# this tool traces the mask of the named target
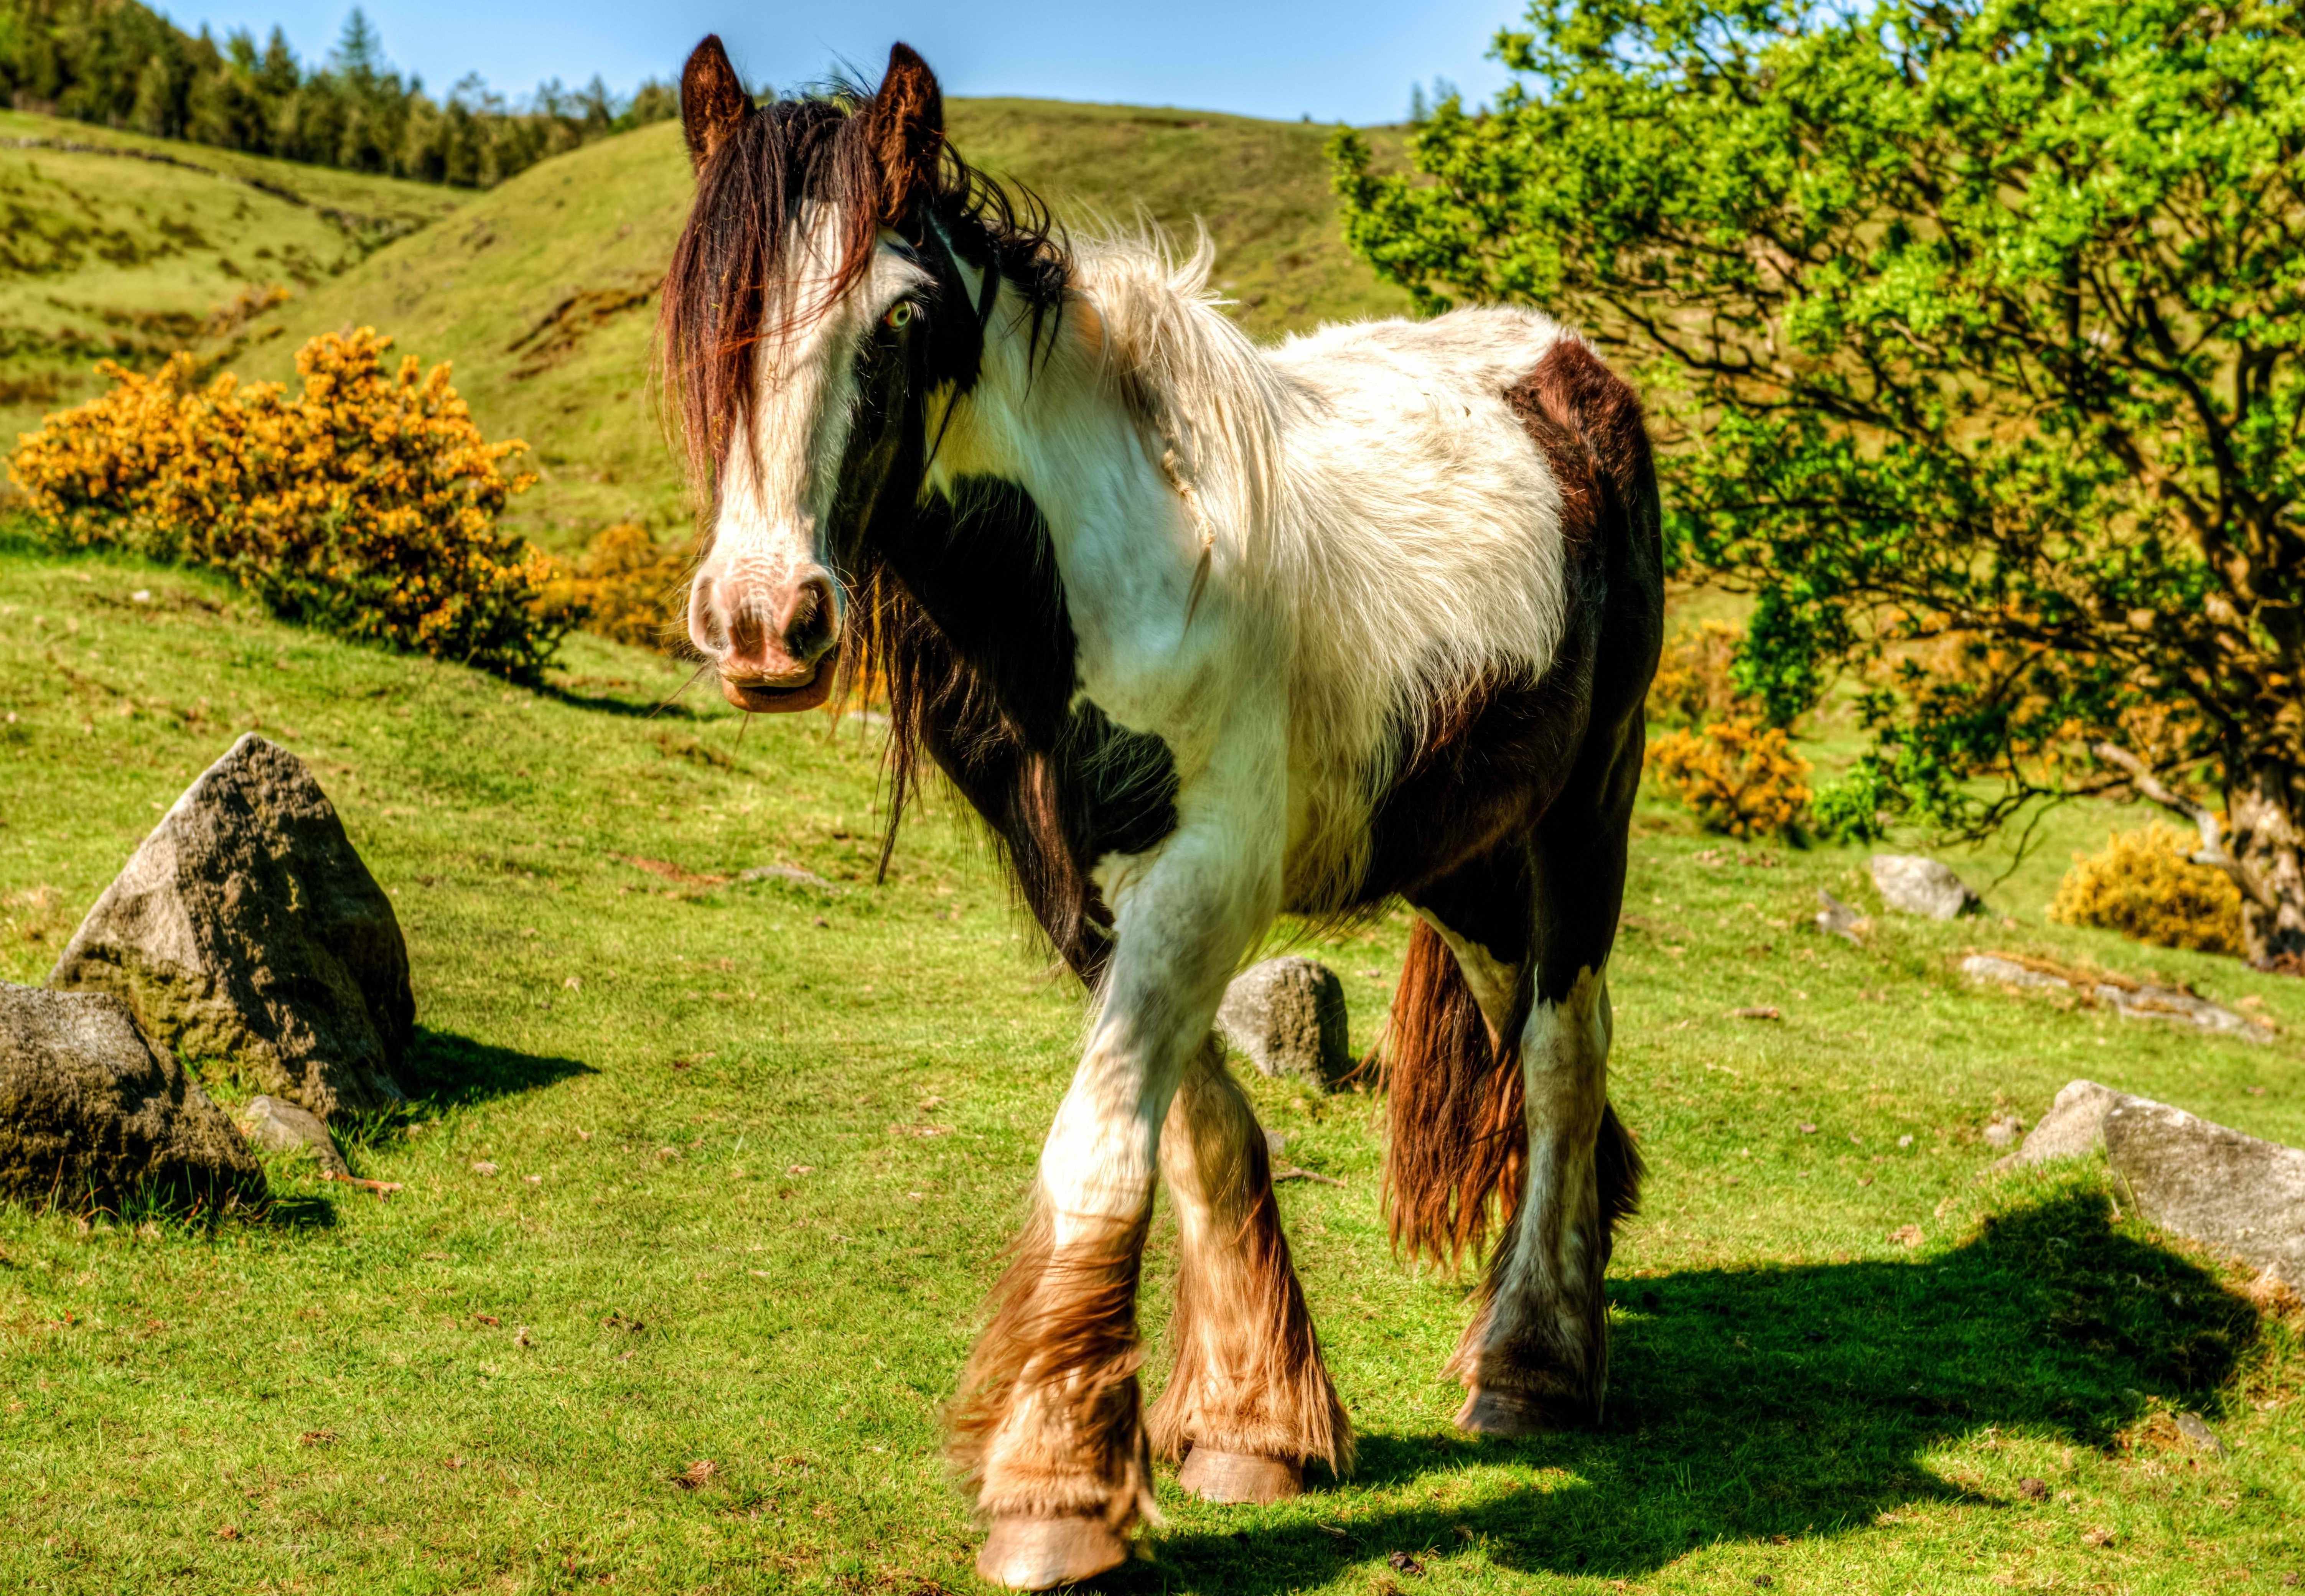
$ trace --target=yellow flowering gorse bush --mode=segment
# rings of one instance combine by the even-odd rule
[[[570,566],[557,568],[546,589],[547,601],[574,615],[586,631],[621,642],[669,652],[685,643],[685,632],[680,623],[685,600],[685,585],[692,560],[678,540],[660,545],[645,527],[624,522],[607,528],[592,539],[584,554]]]
[[[193,358],[180,352],[149,378],[105,361],[115,389],[21,437],[10,464],[13,482],[59,542],[125,547],[152,557],[225,569],[280,615],[337,632],[517,676],[533,676],[549,660],[569,621],[541,598],[549,562],[495,523],[510,497],[534,481],[502,465],[523,444],[486,441],[441,364],[425,373],[413,356],[388,371],[383,358],[392,341],[368,329],[314,338],[297,355],[302,393],[223,375],[201,386]]]
[[[2151,945],[2236,955],[2244,950],[2241,900],[2238,888],[2219,869],[2191,862],[2192,836],[2156,819],[2136,830],[2109,835],[2105,847],[2095,854],[2074,853],[2073,865],[2061,884],[2049,912],[2050,919],[2067,924],[2108,929]]]
[[[1662,781],[1692,809],[1705,829],[1744,838],[1791,834],[1799,826],[1811,800],[1809,763],[1791,748],[1785,731],[1741,718],[1716,721],[1696,731],[1681,730],[1658,740],[1649,749],[1648,762]]]

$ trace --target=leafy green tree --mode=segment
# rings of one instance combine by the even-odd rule
[[[1413,174],[1377,174],[1365,141],[1340,132],[1332,149],[1353,246],[1431,310],[1461,298],[1529,301],[1578,324],[1645,382],[1665,437],[1669,522],[1677,556],[1756,596],[1740,673],[1781,722],[1850,675],[1876,743],[1858,778],[1930,823],[1981,833],[2040,796],[2134,789],[2199,826],[2201,853],[2241,888],[2250,956],[2305,968],[2305,11],[2286,0],[1884,0],[1868,9],[1765,0],[1536,0],[1526,31],[1500,33],[1494,49],[1516,79],[1490,111],[1444,101],[1412,140]]]

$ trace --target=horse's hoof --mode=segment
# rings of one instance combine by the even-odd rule
[[[1127,1541],[1096,1519],[1076,1515],[1055,1517],[1005,1516],[995,1519],[976,1562],[978,1575],[988,1583],[1013,1590],[1043,1591],[1088,1579],[1122,1565],[1131,1554]]]
[[[1197,1444],[1190,1450],[1178,1472],[1179,1487],[1212,1502],[1263,1505],[1297,1497],[1304,1490],[1304,1469],[1300,1461],[1219,1451]]]
[[[1454,1422],[1459,1429],[1471,1433],[1505,1439],[1524,1437],[1562,1427],[1551,1420],[1541,1400],[1525,1395],[1476,1385],[1472,1387]]]

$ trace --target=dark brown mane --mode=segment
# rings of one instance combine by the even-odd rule
[[[922,192],[896,193],[882,154],[886,132],[876,123],[874,99],[850,87],[823,94],[774,101],[743,119],[700,166],[696,197],[665,277],[658,327],[659,356],[669,416],[679,432],[691,480],[708,505],[720,455],[752,398],[756,350],[805,323],[855,284],[869,267],[879,230],[886,225],[917,243],[933,217],[955,249],[978,268],[991,268],[1024,293],[1036,318],[1058,307],[1070,270],[1069,255],[1046,207],[1027,190],[1004,185],[971,166],[942,138]],[[795,224],[811,206],[838,206],[845,223],[840,258],[825,301],[796,304],[777,288],[787,279]]]

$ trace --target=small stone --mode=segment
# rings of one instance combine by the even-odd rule
[[[351,1170],[324,1125],[316,1116],[285,1099],[260,1094],[246,1104],[237,1118],[240,1128],[252,1146],[270,1152],[308,1154],[328,1174],[348,1176]]]
[[[228,1118],[169,1052],[139,1031],[127,1004],[108,994],[59,993],[0,981],[0,1196],[73,1209],[88,1205],[115,1207],[129,1194],[211,1206],[266,1194],[264,1174]]]
[[[1983,1131],[1984,1140],[1991,1146],[1998,1149],[2006,1148],[2015,1143],[2025,1130],[2025,1123],[2012,1116],[2000,1116],[1989,1120]]]
[[[2216,1458],[2223,1458],[2228,1456],[2228,1448],[2198,1413],[2184,1410],[2173,1415],[2177,1430],[2196,1448]]]
[[[1900,1134],[1896,1144],[1901,1149],[1912,1147],[1915,1138],[1909,1133]]]
[[[242,1069],[270,1095],[287,1099],[326,1121],[340,1109],[375,1109],[404,1100],[394,1074],[413,1034],[415,1010],[404,939],[389,900],[354,851],[332,805],[301,760],[251,732],[198,778],[147,836],[81,923],[45,983],[53,989],[108,991],[126,1000],[140,1030],[173,1051]]]
[[[1821,932],[1841,937],[1853,944],[1859,944],[1870,922],[1852,906],[1838,899],[1827,890],[1819,888],[1818,897],[1822,906],[1814,921]]]
[[[2017,1489],[2020,1495],[2031,1501],[2039,1502],[2047,1500],[2051,1492],[2046,1482],[2037,1478],[2027,1477],[2018,1482]]]
[[[472,1164],[471,1168],[473,1173],[487,1176],[493,1176],[498,1173],[498,1167],[495,1162],[488,1160],[478,1160]]]
[[[749,868],[739,873],[738,879],[744,882],[776,880],[831,893],[838,890],[829,881],[816,874],[799,867],[785,864],[770,864]]]
[[[1940,921],[1952,921],[1981,906],[1981,898],[1945,865],[1924,856],[1875,855],[1870,862],[1871,877],[1885,904],[1892,910]]]
[[[1798,1132],[1802,1134],[1814,1134],[1818,1133],[1819,1127],[1815,1123],[1807,1122],[1799,1122],[1797,1125]]]
[[[1263,961],[1231,981],[1215,1021],[1227,1043],[1249,1057],[1260,1073],[1272,1077],[1293,1077],[1315,1083],[1325,1091],[1336,1091],[1357,1065],[1348,1050],[1348,1021],[1342,985],[1335,974],[1313,959],[1294,955]]]

